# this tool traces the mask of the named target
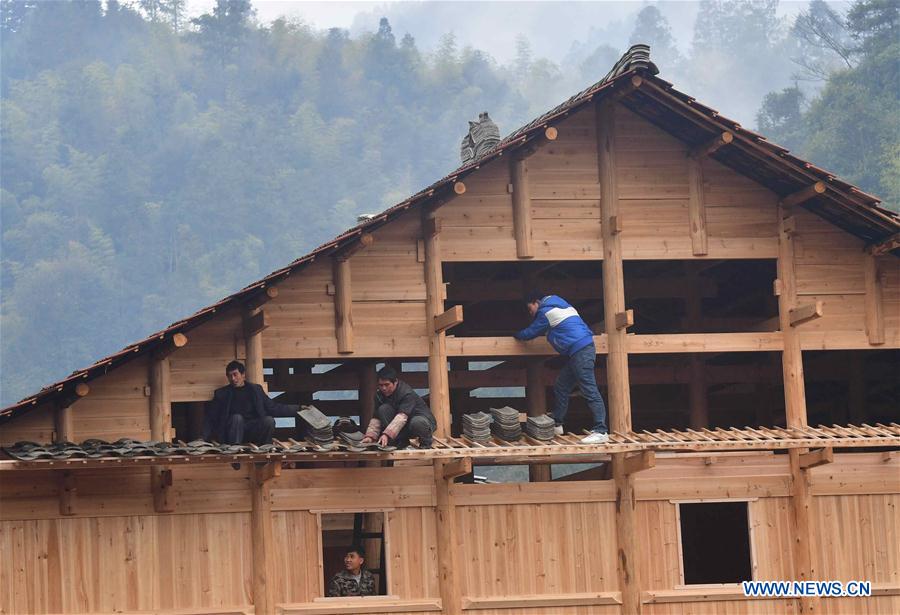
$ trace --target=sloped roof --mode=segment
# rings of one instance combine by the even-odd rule
[[[674,88],[672,84],[657,77],[658,69],[651,61],[649,45],[635,45],[628,50],[605,77],[507,136],[494,148],[481,157],[459,168],[405,200],[323,244],[311,252],[227,297],[93,364],[0,411],[0,424],[29,409],[58,397],[71,395],[76,385],[105,374],[119,365],[156,348],[178,333],[185,333],[210,319],[217,312],[252,299],[317,258],[332,254],[359,240],[362,235],[382,226],[408,209],[446,198],[453,194],[453,185],[492,160],[540,138],[546,128],[611,92],[626,92],[618,102],[691,146],[700,145],[727,130],[735,137],[731,145],[719,149],[711,157],[768,187],[782,197],[820,181],[825,182],[827,192],[805,203],[805,208],[870,243],[880,242],[900,232],[900,216],[880,207],[879,199],[838,178],[833,174],[793,155],[788,151]],[[629,88],[633,76],[641,76],[641,87]]]

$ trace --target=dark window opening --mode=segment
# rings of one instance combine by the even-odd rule
[[[677,260],[655,261],[625,261],[623,266],[626,307],[634,310],[635,325],[628,330],[636,334],[715,333],[763,331],[778,331],[778,308],[772,285],[776,277],[776,261],[772,259],[756,260],[681,261]]]
[[[853,351],[804,351],[803,355],[805,390],[809,425],[887,424],[900,422],[900,350],[857,350]]]
[[[752,571],[747,502],[725,502],[717,503],[679,504],[682,560],[685,585],[738,583],[752,579]]]
[[[171,404],[172,439],[187,442],[202,438],[203,425],[207,402],[199,401],[201,402],[175,402]]]
[[[353,591],[354,587],[353,583],[364,589],[367,585],[363,576],[358,581],[348,582],[349,575],[344,562],[348,551],[361,548],[364,552],[364,560],[362,568],[373,576],[374,593],[365,595],[387,595],[387,547],[385,539],[386,513],[380,512],[358,512],[321,514],[322,548],[322,565],[325,596],[342,597],[333,595],[335,575],[340,575],[336,584],[338,588],[346,587]]]

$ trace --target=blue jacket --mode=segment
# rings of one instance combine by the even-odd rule
[[[549,295],[542,299],[534,319],[530,326],[516,333],[514,337],[520,340],[530,340],[546,333],[549,342],[557,352],[566,356],[570,356],[593,342],[593,333],[578,314],[577,310],[559,296]]]

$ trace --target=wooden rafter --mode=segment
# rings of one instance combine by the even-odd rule
[[[783,197],[780,201],[781,206],[785,209],[799,205],[813,198],[824,194],[826,190],[826,186],[824,182],[818,181],[798,191]]]
[[[867,247],[867,252],[873,256],[877,256],[886,254],[900,247],[900,233],[897,233],[877,243],[872,244]]]

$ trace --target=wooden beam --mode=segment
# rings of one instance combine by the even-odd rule
[[[171,469],[163,467],[153,467],[151,470],[151,487],[154,503],[154,510],[158,513],[170,513],[175,511],[175,494],[172,488],[173,482],[173,474]]]
[[[348,246],[338,251],[334,254],[334,258],[345,259],[349,259],[362,250],[369,247],[374,244],[375,240],[374,236],[369,233],[362,233],[357,240],[353,242]]]
[[[527,159],[515,156],[510,162],[510,173],[512,188],[512,198],[514,237],[516,242],[517,258],[533,258],[531,206],[530,185],[528,174]]]
[[[333,275],[335,287],[334,305],[337,346],[338,352],[342,354],[352,353],[354,346],[354,334],[353,329],[351,271],[350,260],[337,258],[333,260]]]
[[[791,325],[791,310],[795,308],[797,303],[794,246],[795,237],[787,233],[784,224],[786,216],[784,207],[779,204],[777,213],[779,249],[777,263],[777,275],[780,282],[781,291],[778,297],[779,320],[783,346],[782,355],[782,364],[787,425],[791,428],[802,428],[807,426],[807,415],[803,364],[799,331]]]
[[[434,317],[434,328],[435,332],[443,332],[450,328],[458,325],[463,322],[463,305],[456,305]]]
[[[603,289],[604,318],[607,323],[616,323],[616,314],[625,312],[623,261],[620,234],[612,232],[611,220],[619,215],[619,201],[617,185],[615,130],[615,102],[605,98],[596,108],[599,177],[601,186],[601,231],[603,247],[602,275]],[[623,433],[631,432],[631,408],[628,363],[628,348],[625,329],[612,328],[607,334],[608,355],[607,361],[610,426],[612,431]]]
[[[281,462],[271,462],[266,464],[252,466],[250,472],[251,500],[251,512],[250,517],[252,552],[252,598],[256,613],[275,613],[275,550],[272,514],[271,478],[280,471]]]
[[[877,256],[886,254],[900,247],[900,233],[897,233],[877,243],[871,244],[867,247],[866,252],[873,256]]]
[[[615,325],[616,329],[625,329],[634,325],[634,312],[632,309],[628,309],[628,310],[621,312],[615,314]]]
[[[170,365],[168,357],[162,358],[151,357],[149,368],[149,386],[150,390],[149,405],[150,440],[171,442],[172,423],[171,410],[171,384]]]
[[[544,137],[549,141],[553,141],[557,140],[558,136],[558,129],[552,126],[548,126],[544,131]]]
[[[781,207],[785,209],[799,205],[809,200],[822,194],[826,191],[826,186],[824,182],[818,181],[815,183],[782,198],[780,202]]]
[[[609,102],[613,103],[626,97],[639,88],[640,88],[643,83],[643,77],[634,74],[628,82],[617,82],[614,87],[615,88],[610,98]]]
[[[645,450],[633,455],[627,456],[624,461],[624,471],[626,475],[629,475],[655,467],[656,460],[654,451],[650,450]]]
[[[436,502],[435,511],[436,512],[438,572],[439,589],[443,608],[445,613],[461,613],[461,594],[459,578],[460,571],[457,565],[457,526],[455,510],[455,497],[451,490],[452,479],[445,478],[444,471],[449,464],[447,460],[435,459],[433,466]]]
[[[697,146],[691,149],[688,156],[698,161],[709,156],[728,144],[732,143],[734,136],[732,132],[727,131],[718,134],[708,141]]]
[[[808,470],[803,469],[801,465],[801,450],[792,447],[789,451],[789,462],[791,474],[791,527],[794,565],[793,580],[803,582],[816,580],[818,577],[813,566],[812,549],[811,545],[812,535],[810,520],[811,495],[808,477]],[[818,604],[818,600],[810,597],[800,597],[800,613],[814,613]]]
[[[790,326],[794,327],[809,321],[819,318],[823,315],[823,301],[817,301],[814,303],[804,305],[789,309],[789,314]]]
[[[451,432],[451,420],[450,395],[447,364],[448,360],[445,331],[437,331],[428,336],[429,349],[428,364],[429,404],[437,422],[435,435],[439,437],[449,436]],[[424,211],[422,220],[423,238],[425,246],[425,256],[424,273],[426,292],[426,318],[432,323],[436,317],[444,312],[444,291],[440,245],[440,221],[435,217],[436,213]]]
[[[692,245],[692,253],[696,256],[704,256],[708,254],[707,217],[706,212],[704,183],[701,162],[698,158],[692,156],[688,159],[689,191],[688,211],[689,215],[689,228]]]
[[[182,333],[176,333],[155,348],[152,354],[154,358],[161,359],[167,358],[173,353],[184,346],[188,343],[188,339],[186,335]]]
[[[811,452],[803,453],[799,454],[799,462],[800,468],[806,470],[822,465],[828,464],[834,462],[833,447],[825,447]]]
[[[76,384],[74,389],[75,395],[80,398],[87,396],[90,392],[90,386],[86,383],[83,382]]]
[[[243,326],[245,339],[261,333],[269,326],[269,321],[267,313],[264,309],[260,309],[251,315],[247,314],[244,319]]]
[[[615,519],[617,542],[617,550],[616,565],[619,589],[622,597],[622,612],[640,614],[642,609],[640,598],[640,587],[636,572],[636,564],[639,554],[639,547],[637,541],[634,482],[633,475],[628,473],[625,453],[613,453],[612,458],[612,468],[615,491]]]
[[[267,286],[260,292],[253,296],[245,302],[244,307],[246,311],[252,311],[262,306],[278,296],[279,292],[278,288],[274,286]]]
[[[706,277],[700,277],[698,282],[699,286],[692,288],[688,286],[688,280],[681,275],[662,278],[630,278],[628,284],[629,300],[649,298],[673,298],[686,297],[695,293],[704,298],[715,298],[718,293],[718,285],[716,281]],[[523,288],[521,282],[514,280],[492,280],[488,289],[482,281],[470,281],[464,280],[450,283],[448,297],[455,301],[480,301],[485,299],[521,301]],[[543,287],[571,301],[598,300],[602,298],[602,287],[597,279],[576,278],[549,280],[535,277],[533,284]]]
[[[466,191],[466,185],[461,181],[456,181],[453,186],[453,190],[455,194],[460,195],[464,194]]]
[[[882,279],[879,273],[878,259],[872,254],[865,254],[864,259],[865,293],[865,329],[870,345],[882,345],[886,342],[883,309],[883,300]]]
[[[442,471],[443,480],[451,480],[457,477],[472,473],[472,457],[465,457],[463,458],[454,460],[444,465]]]
[[[59,510],[60,515],[67,516],[77,515],[77,481],[75,473],[70,471],[58,472],[58,488]]]

